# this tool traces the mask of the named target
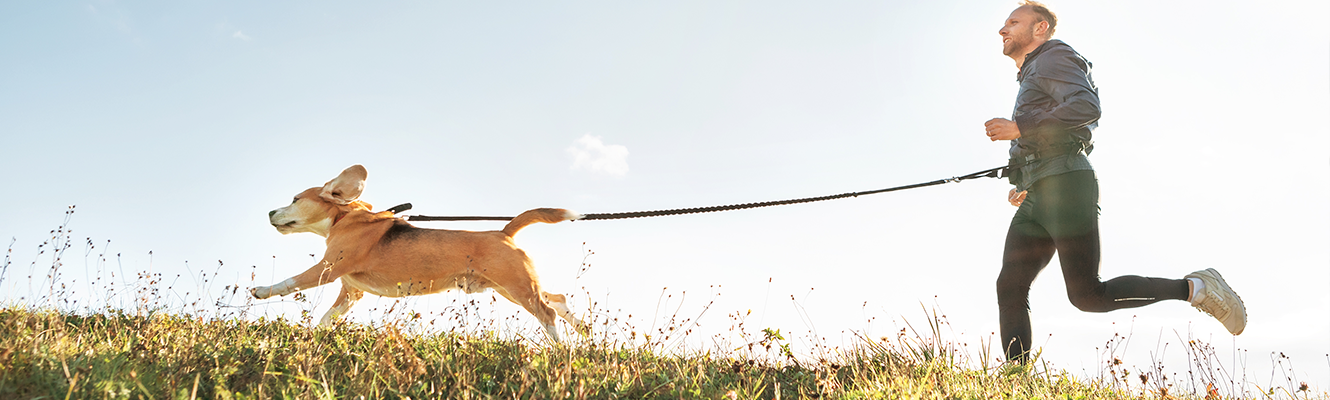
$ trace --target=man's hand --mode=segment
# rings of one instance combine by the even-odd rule
[[[995,118],[985,122],[986,133],[991,141],[1004,140],[1012,140],[1021,137],[1020,130],[1015,122],[1004,118]]]
[[[1018,207],[1022,204],[1026,197],[1028,192],[1024,191],[1017,192],[1017,191],[1014,187],[1009,193],[1008,199],[1011,205]]]

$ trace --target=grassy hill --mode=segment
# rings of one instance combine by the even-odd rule
[[[84,265],[93,253],[95,273],[84,276],[91,291],[106,296],[81,305],[61,277],[64,253],[75,245],[63,224],[37,251],[52,258],[43,278],[34,261],[26,280],[41,287],[28,294],[6,293],[7,303],[0,303],[0,399],[228,399],[311,398],[611,399],[630,398],[740,399],[1019,398],[1042,399],[1231,398],[1232,379],[1213,375],[1214,353],[1203,343],[1189,343],[1188,355],[1198,367],[1182,377],[1157,371],[1131,371],[1111,356],[1097,379],[1056,370],[1039,361],[1026,365],[995,364],[995,354],[970,355],[942,338],[945,317],[932,313],[923,332],[901,332],[895,337],[863,338],[844,349],[819,349],[815,355],[796,355],[779,330],[746,331],[742,315],[730,315],[737,340],[713,341],[710,348],[681,346],[690,319],[674,320],[654,337],[632,331],[627,336],[601,335],[551,345],[541,335],[509,331],[490,322],[462,333],[421,329],[435,317],[390,310],[372,326],[344,322],[329,328],[313,328],[308,307],[300,321],[254,317],[198,292],[212,293],[217,274],[200,273],[198,286],[181,296],[160,275],[140,271],[134,279],[115,275],[89,239],[84,252]],[[1261,398],[1328,398],[1326,393],[1314,394],[1290,380],[1285,388],[1259,388]],[[0,283],[10,277],[12,245],[0,266]],[[234,297],[241,287],[229,284],[222,292]],[[306,304],[301,293],[293,301]],[[1246,388],[1238,395],[1253,396]]]
[[[13,307],[0,309],[0,398],[134,398],[157,399],[220,398],[504,398],[533,399],[704,398],[708,399],[881,398],[1155,398],[1174,395],[1143,384],[1135,388],[1022,366],[997,366],[976,370],[960,367],[951,349],[921,340],[867,342],[832,359],[803,361],[790,357],[736,357],[732,351],[694,351],[682,355],[646,344],[607,343],[584,339],[560,346],[489,335],[413,334],[392,324],[380,327],[344,324],[331,328],[312,328],[286,321],[208,320],[187,315],[161,313],[138,317],[114,311],[85,315]],[[781,354],[780,332],[768,330],[751,346]]]

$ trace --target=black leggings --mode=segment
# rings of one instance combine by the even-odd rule
[[[1123,276],[1104,282],[1099,279],[1100,247],[1098,228],[1098,184],[1093,170],[1083,170],[1042,178],[1034,184],[1013,218],[1006,238],[1002,269],[997,281],[997,293],[1001,334],[1008,360],[1026,361],[1030,350],[1032,333],[1028,297],[1031,284],[1056,252],[1059,257],[1069,299],[1081,311],[1102,312],[1143,306],[1167,299],[1188,299],[1188,285],[1186,279],[1171,279]]]

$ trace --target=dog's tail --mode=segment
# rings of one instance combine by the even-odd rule
[[[513,218],[501,231],[510,237],[515,235],[518,231],[529,225],[537,222],[552,223],[581,219],[582,215],[565,209],[545,208],[539,208],[526,211]]]

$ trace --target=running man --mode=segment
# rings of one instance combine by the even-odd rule
[[[1009,173],[1013,187],[1007,200],[1017,208],[1006,236],[1002,266],[997,285],[1001,338],[1008,361],[1028,362],[1032,336],[1028,297],[1031,283],[1056,252],[1060,260],[1069,299],[1078,309],[1088,312],[1102,312],[1143,306],[1167,299],[1185,300],[1219,320],[1235,336],[1242,332],[1246,324],[1245,305],[1214,268],[1197,271],[1179,279],[1121,276],[1104,282],[1099,279],[1100,255],[1098,191],[1097,179],[1087,156],[1093,150],[1092,133],[1100,116],[1100,102],[1091,74],[1091,63],[1065,43],[1052,37],[1057,24],[1056,16],[1043,4],[1026,0],[1012,12],[999,32],[1003,42],[1003,54],[1015,60],[1019,87],[1012,119],[996,118],[984,123],[990,141],[1010,140],[1011,167]]]

